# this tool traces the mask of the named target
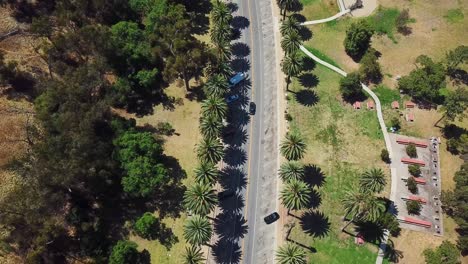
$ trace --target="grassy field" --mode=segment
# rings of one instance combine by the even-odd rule
[[[296,95],[289,98],[289,111],[293,117],[291,124],[292,129],[298,129],[305,136],[307,143],[307,153],[304,159],[305,163],[318,165],[323,171],[325,175],[325,184],[318,189],[321,202],[316,210],[322,212],[329,225],[323,236],[316,237],[305,233],[299,224],[294,227],[289,238],[299,243],[315,248],[316,252],[309,255],[310,263],[374,263],[377,250],[375,245],[356,246],[351,237],[341,232],[343,212],[341,201],[346,190],[352,188],[357,182],[359,176],[363,169],[375,166],[385,168],[379,157],[380,151],[384,146],[375,111],[362,110],[356,111],[348,104],[342,102],[338,91],[339,75],[319,65],[313,70],[305,74],[315,74],[320,80],[316,88],[304,89],[297,80],[293,82],[292,89]],[[304,95],[304,90],[315,93],[319,100],[313,105],[300,103],[305,99],[299,97]]]
[[[170,122],[175,130],[175,134],[165,138],[165,154],[176,158],[187,174],[187,178],[182,182],[187,186],[194,182],[193,170],[197,163],[195,151],[195,145],[201,137],[198,131],[198,123],[200,108],[200,104],[195,101],[190,101],[185,98],[185,92],[183,87],[176,87],[176,85],[172,85],[165,91],[169,96],[173,96],[175,99],[182,98],[183,105],[176,106],[174,110],[163,109],[162,106],[157,106],[154,110],[154,115],[137,118],[137,124],[142,125],[149,124],[155,126],[160,122]],[[147,249],[151,255],[151,263],[166,264],[182,263],[182,252],[184,252],[186,244],[183,235],[183,226],[187,215],[183,212],[180,218],[165,217],[162,221],[168,228],[171,228],[178,240],[171,248],[167,248],[157,241],[149,241],[136,236],[130,238],[138,244],[140,250]]]
[[[378,157],[383,145],[374,112],[364,110],[355,111],[348,105],[342,105],[337,89],[339,80],[339,76],[318,66],[313,72],[321,81],[315,89],[320,100],[313,106],[303,106],[296,100],[289,100],[290,111],[294,119],[291,125],[300,129],[305,135],[308,141],[308,152],[305,161],[320,165],[327,176],[325,184],[320,190],[322,200],[319,209],[329,219],[330,229],[327,235],[321,238],[314,238],[304,233],[299,226],[294,227],[291,237],[306,245],[314,247],[318,252],[309,255],[311,263],[334,263],[335,259],[348,263],[370,263],[375,261],[376,246],[357,247],[345,236],[340,232],[342,214],[343,210],[339,201],[343,194],[343,189],[355,183],[359,171],[375,164],[383,166]],[[399,117],[402,123],[401,133],[424,138],[441,135],[440,128],[433,126],[442,114],[435,110],[414,109],[415,122],[408,124],[399,113],[405,114],[405,110],[391,110],[391,101],[398,100],[401,106],[407,98],[401,97],[396,88],[396,77],[405,75],[415,68],[414,61],[417,56],[426,54],[438,60],[442,60],[446,51],[466,43],[464,31],[467,23],[463,15],[466,11],[462,1],[428,1],[382,0],[378,2],[382,7],[375,11],[371,17],[366,18],[380,34],[376,34],[372,40],[372,46],[382,54],[379,60],[385,76],[382,85],[372,88],[379,97],[383,106],[386,123],[393,117]],[[309,26],[313,33],[313,38],[305,43],[309,50],[335,63],[348,72],[356,70],[358,66],[344,51],[343,44],[346,28],[358,18],[345,17],[331,23]],[[423,263],[424,259],[421,253],[425,248],[438,246],[444,239],[456,239],[456,225],[452,219],[444,217],[445,238],[438,238],[431,235],[404,230],[400,237],[393,239],[397,249],[403,251],[403,263]],[[453,176],[463,162],[460,158],[449,154],[443,141],[440,156],[441,160],[442,188],[448,190],[454,187]],[[401,10],[409,8],[411,35],[404,36],[396,32],[395,21]],[[316,19],[325,17],[316,15],[315,10],[321,10],[320,14],[332,14],[337,11],[329,6],[327,11],[323,11],[324,5],[319,1],[309,1],[302,14],[309,19]],[[297,82],[292,87],[298,91],[302,90]],[[466,128],[467,122],[456,124]]]

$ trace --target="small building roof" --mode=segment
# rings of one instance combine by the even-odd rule
[[[407,116],[407,121],[412,121],[410,122],[414,121],[414,114],[412,113],[408,113]]]
[[[375,105],[374,107],[374,102],[372,101],[368,101],[367,104],[367,108],[370,109],[374,109]]]
[[[391,104],[392,108],[395,109],[399,109],[399,102],[397,101],[393,101]]]
[[[411,101],[406,101],[405,103],[405,107],[408,108],[413,108],[417,105],[413,102]]]
[[[354,103],[353,104],[354,109],[360,109],[361,107],[361,102],[357,101]]]

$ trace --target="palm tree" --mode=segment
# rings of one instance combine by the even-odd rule
[[[207,116],[211,116],[220,120],[224,119],[227,113],[227,104],[223,98],[221,97],[209,96],[208,98],[203,101],[201,105],[202,111],[202,115]]]
[[[218,44],[223,42],[227,42],[231,41],[232,33],[232,28],[227,24],[216,24],[212,29],[210,35],[210,37],[213,43],[217,43]]]
[[[366,192],[364,191],[370,192],[377,193],[381,192],[386,184],[386,181],[384,173],[381,169],[373,168],[364,172],[360,179],[360,185],[361,191]]]
[[[299,180],[303,179],[305,171],[304,170],[304,166],[300,162],[294,161],[290,161],[283,163],[280,167],[279,174],[282,180],[286,182],[288,182],[291,180]]]
[[[199,182],[203,184],[211,184],[211,185],[215,183],[218,177],[219,173],[217,169],[214,164],[207,162],[203,162],[198,165],[198,166],[194,171],[197,182]]]
[[[219,1],[218,1],[213,4],[213,7],[211,12],[212,20],[214,25],[221,25],[219,24],[228,25],[230,24],[233,17],[229,8],[226,3]]]
[[[282,64],[282,68],[283,72],[287,75],[287,85],[286,90],[289,91],[289,85],[291,81],[291,77],[297,76],[301,71],[302,69],[302,60],[298,54],[297,53],[293,53],[286,56],[283,60]]]
[[[210,184],[195,183],[185,192],[183,201],[185,208],[195,214],[200,215],[207,215],[213,210],[216,205],[218,201],[217,196],[215,191]]]
[[[216,118],[212,116],[202,116],[200,120],[200,130],[204,137],[209,138],[218,138],[220,134],[223,127],[221,120]]]
[[[209,162],[215,164],[219,162],[222,158],[224,153],[223,152],[223,146],[219,139],[215,138],[204,138],[200,143],[198,146],[197,151],[197,155],[200,161],[205,162]]]
[[[298,160],[302,158],[304,156],[306,148],[306,145],[303,138],[302,137],[298,132],[290,132],[292,133],[287,133],[285,138],[281,144],[280,147],[281,152],[284,157],[288,160]]]
[[[219,74],[215,74],[209,79],[205,85],[205,87],[206,91],[209,96],[222,97],[224,96],[229,86],[228,85],[227,79],[223,76]]]
[[[230,42],[227,40],[221,40],[223,41],[213,43],[215,44],[218,61],[229,61],[229,60],[231,57],[232,53],[231,48],[232,48]]]
[[[281,25],[280,28],[280,32],[283,37],[293,31],[299,32],[299,28],[300,26],[296,18],[292,17],[288,17]]]
[[[188,220],[184,227],[184,237],[190,244],[198,246],[206,243],[210,240],[212,233],[212,229],[211,225],[206,217],[197,215],[194,215]]]
[[[298,32],[299,31],[292,30],[291,31],[287,31],[287,35],[283,35],[283,39],[281,41],[281,46],[285,52],[285,55],[293,54],[297,52],[301,44],[301,37]]]
[[[279,264],[306,264],[306,254],[304,250],[300,248],[296,245],[294,244],[288,243],[280,247],[276,253],[276,259],[278,263]]]
[[[346,213],[345,216],[345,220],[348,215],[352,215],[352,219],[342,228],[342,231],[345,230],[348,225],[356,220],[372,221],[376,221],[381,215],[385,210],[385,205],[382,201],[378,199],[371,193],[367,192],[363,192],[352,190],[346,192],[346,194],[342,201]]]
[[[283,20],[285,20],[286,15],[287,11],[289,11],[293,9],[293,8],[299,4],[297,0],[277,0],[277,3],[280,8],[280,14],[284,15],[283,16]]]
[[[201,263],[206,260],[203,258],[203,254],[200,248],[192,245],[191,247],[186,247],[185,250],[186,251],[183,257],[184,257],[184,264],[201,264]]]
[[[309,185],[302,181],[293,179],[285,184],[280,194],[280,197],[284,206],[288,209],[288,215],[290,210],[299,210],[303,209],[307,207],[310,201],[311,195],[311,189]]]

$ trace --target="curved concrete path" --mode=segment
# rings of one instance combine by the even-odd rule
[[[365,85],[366,84],[361,83],[362,89],[372,97],[375,102],[376,106],[377,114],[378,119],[381,130],[384,137],[385,144],[390,156],[391,161],[392,159],[392,148],[390,139],[383,117],[380,100],[375,93]],[[324,66],[334,71],[343,76],[347,76],[347,73],[341,69],[322,60],[313,54],[303,46],[301,44],[300,48],[304,53],[315,61]],[[383,262],[384,254],[386,248],[389,231],[385,229],[383,238],[379,247],[378,256],[377,254],[376,264],[380,264]],[[303,23],[300,25],[310,25],[323,23],[331,21],[336,19],[351,11],[348,9],[342,11],[335,15],[329,18],[319,20],[309,21]],[[396,186],[397,180],[396,170],[391,167],[391,189],[390,200],[395,202],[396,192]],[[338,0],[339,5],[341,0]]]
[[[331,17],[323,19],[318,20],[308,21],[301,23],[301,25],[312,25],[316,24],[325,23],[336,19],[350,12],[352,10],[348,9],[346,9],[338,13]]]

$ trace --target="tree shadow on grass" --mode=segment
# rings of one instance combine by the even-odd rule
[[[319,80],[317,76],[311,73],[304,73],[299,76],[298,79],[301,85],[306,88],[313,88],[317,86],[319,82]]]
[[[312,187],[316,186],[319,187],[324,186],[322,185],[326,182],[325,180],[325,176],[321,168],[316,165],[309,164],[304,167],[305,172],[304,173],[304,181],[310,185]]]
[[[225,264],[227,264],[240,263],[241,253],[242,253],[239,245],[237,241],[230,241],[223,239],[221,239],[215,243],[212,247],[212,255],[214,256],[216,263]]]
[[[322,212],[316,211],[311,210],[304,213],[301,217],[300,224],[302,229],[305,233],[314,237],[315,238],[321,238],[326,236],[330,230],[331,222],[330,224],[329,218],[325,216]]]
[[[321,195],[314,189],[312,189],[311,192],[310,198],[308,206],[309,209],[314,209],[319,207],[321,203]]]
[[[250,50],[249,46],[244,43],[238,42],[237,42],[233,44],[231,50],[233,55],[239,58],[245,57],[249,55],[250,54]]]
[[[293,13],[295,14],[289,15],[294,18],[298,21],[298,23],[302,23],[307,21],[306,17],[298,13]]]
[[[160,223],[159,229],[159,233],[157,238],[160,243],[168,249],[170,249],[172,246],[180,241],[178,239],[172,231],[172,229],[167,227],[164,223]]]
[[[231,22],[231,26],[236,29],[244,29],[248,27],[249,27],[250,23],[249,19],[243,16],[234,16]]]
[[[355,225],[355,231],[362,236],[365,241],[373,243],[377,245],[379,245],[384,236],[384,229],[381,225],[371,222],[356,222]]]
[[[316,66],[316,62],[311,58],[307,56],[304,56],[302,59],[302,70],[305,71],[310,71],[314,70]]]
[[[313,36],[313,34],[311,30],[310,30],[305,26],[301,26],[299,29],[299,34],[301,37],[302,41],[306,41],[310,40]]]
[[[311,106],[316,105],[319,100],[319,99],[315,91],[311,90],[302,90],[296,93],[295,92],[296,101],[305,106]]]

